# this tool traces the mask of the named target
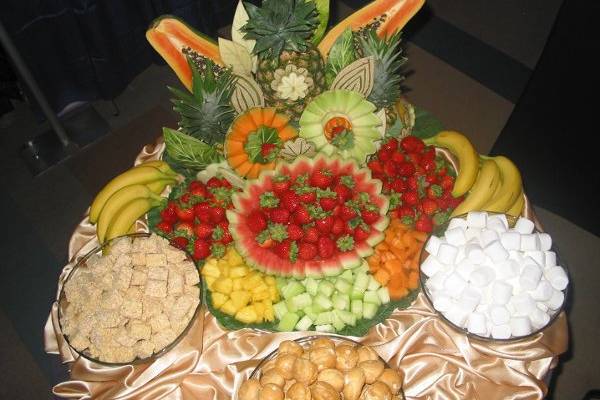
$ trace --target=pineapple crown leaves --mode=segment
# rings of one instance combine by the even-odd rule
[[[357,42],[363,57],[373,56],[375,61],[374,82],[373,88],[367,99],[376,105],[378,109],[393,105],[401,97],[401,89],[400,84],[404,77],[400,71],[401,67],[408,60],[402,56],[401,39],[401,31],[385,38],[379,38],[375,29],[369,29],[357,34]]]
[[[192,92],[188,93],[175,88],[169,87],[175,98],[171,100],[174,105],[174,111],[180,115],[179,125],[184,133],[201,140],[210,145],[223,142],[226,133],[233,120],[235,113],[230,101],[235,85],[235,78],[228,69],[219,69],[209,58],[204,61],[202,72],[198,66],[188,55],[188,63],[192,71]]]
[[[303,52],[310,45],[309,41],[319,23],[318,12],[314,2],[302,0],[263,0],[261,8],[249,3],[243,3],[249,16],[248,22],[241,29],[244,34],[244,39],[257,40],[253,50],[253,54],[263,53],[277,57],[285,50]]]

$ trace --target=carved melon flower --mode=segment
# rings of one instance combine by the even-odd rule
[[[280,68],[275,71],[274,75],[274,79],[271,84],[271,88],[277,92],[278,96],[282,99],[286,99],[294,101],[304,98],[307,94],[309,90],[313,85],[313,80],[308,75],[308,71],[304,68],[298,68],[292,64],[288,64],[284,69]]]

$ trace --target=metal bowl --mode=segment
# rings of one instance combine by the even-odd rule
[[[514,342],[531,338],[542,332],[556,320],[565,307],[568,294],[568,286],[562,291],[564,295],[564,301],[560,308],[554,311],[550,318],[549,322],[544,326],[527,335],[511,337],[506,339],[499,339],[488,336],[483,336],[469,332],[466,328],[458,326],[445,317],[443,313],[435,309],[430,291],[425,284],[428,280],[419,267],[419,273],[422,291],[428,302],[440,318],[455,330],[471,338],[489,342]],[[551,250],[556,253],[557,261],[557,265],[561,265],[564,269],[570,281],[569,271],[565,265],[561,264],[559,255],[553,242]],[[519,217],[512,216],[512,215],[505,214],[510,227],[514,227]],[[420,266],[429,255],[425,249],[427,244],[428,238],[421,253],[419,262]],[[448,221],[438,229],[439,235],[433,234],[429,236],[442,236],[446,229],[450,221]],[[467,214],[462,214],[452,218],[459,218],[466,219]],[[502,215],[502,213],[498,213],[488,212],[488,215]],[[539,233],[544,232],[536,228],[534,232]]]
[[[178,344],[186,335],[196,319],[202,304],[202,296],[200,290],[200,301],[197,306],[192,317],[187,325],[181,333],[168,345],[158,351],[154,352],[151,356],[144,358],[137,358],[131,361],[122,363],[117,363],[102,361],[89,355],[86,350],[80,351],[74,348],[70,343],[69,336],[63,333],[64,338],[71,348],[75,352],[82,357],[96,363],[107,366],[117,366],[138,364],[151,362],[165,354]],[[58,319],[61,332],[64,332],[62,325],[62,319],[63,309],[69,304],[64,293],[64,289],[68,281],[83,268],[87,268],[87,260],[94,255],[99,254],[106,250],[115,241],[124,237],[128,237],[132,239],[149,237],[152,233],[134,233],[115,238],[95,248],[83,256],[72,269],[64,281],[59,297],[58,304]],[[188,258],[191,262],[191,259],[188,254]]]

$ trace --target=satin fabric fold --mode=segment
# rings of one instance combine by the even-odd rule
[[[555,367],[560,354],[566,351],[568,342],[567,320],[563,312],[545,331],[525,340],[507,343],[475,340],[457,331],[438,317],[423,295],[419,295],[408,309],[395,311],[385,322],[372,328],[367,336],[353,339],[372,346],[393,367],[401,369],[405,376],[404,391],[407,399],[514,399],[541,399],[547,391],[544,380],[550,370]],[[183,340],[169,352],[149,363],[114,367],[103,366],[86,360],[70,349],[59,329],[56,301],[44,326],[45,352],[60,355],[62,361],[69,366],[71,379],[54,386],[53,393],[60,397],[82,399],[231,399],[235,391],[264,357],[274,350],[282,340],[299,338],[307,335],[299,332],[276,333],[247,329],[236,331],[227,331],[220,327],[214,317],[204,308]],[[87,214],[75,231],[69,243],[69,263],[64,267],[59,279],[57,297],[64,279],[78,260],[98,245],[95,235],[95,228],[88,222]],[[154,144],[145,146],[135,161],[136,165],[144,161],[158,159],[164,150],[164,143],[160,139]],[[541,226],[527,200],[524,214]],[[446,151],[441,152],[456,166],[456,161]],[[138,222],[137,231],[147,230],[144,223]]]

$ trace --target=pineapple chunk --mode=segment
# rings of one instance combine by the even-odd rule
[[[262,278],[260,273],[256,272],[251,273],[245,277],[243,284],[243,288],[246,290],[250,291],[251,290],[262,283]]]
[[[225,256],[231,266],[236,266],[242,264],[243,264],[243,260],[241,256],[231,247],[227,250],[226,256]]]
[[[270,299],[270,294],[268,290],[263,290],[261,291],[252,293],[252,300],[256,302],[264,300]]]
[[[230,296],[235,305],[237,309],[242,309],[240,308],[247,306],[251,299],[251,296],[249,292],[245,291],[233,291]]]
[[[220,269],[221,268],[228,267],[229,265],[229,263],[224,259],[219,259],[217,262],[217,263]]]
[[[212,291],[214,282],[219,278],[217,278],[213,276],[205,276],[204,279],[206,283],[208,288]]]
[[[231,299],[229,299],[221,306],[220,310],[224,313],[233,316],[238,312],[238,307],[237,309],[235,305]]]
[[[266,307],[264,311],[263,317],[265,321],[271,322],[275,320],[275,318],[274,311],[272,307]]]
[[[260,284],[256,286],[251,289],[252,292],[255,293],[266,291],[268,292],[268,286],[263,283],[260,283]]]
[[[256,302],[252,304],[256,312],[257,316],[257,322],[262,322],[264,315],[265,309],[265,305],[261,302]]]
[[[229,275],[230,269],[228,265],[219,265],[218,267],[221,273],[221,276],[224,277],[229,277]],[[222,260],[218,261],[221,262]]]
[[[212,292],[211,295],[213,307],[217,308],[218,309],[226,303],[229,298],[227,295],[220,293],[216,292]]]
[[[221,274],[221,272],[216,264],[217,263],[207,263],[202,267],[201,272],[201,274],[205,277],[211,277],[218,278]]]
[[[269,292],[269,299],[273,302],[278,302],[280,299],[279,290],[278,292],[277,287],[273,286],[269,286],[268,290]]]
[[[229,295],[232,291],[233,287],[233,282],[231,278],[218,278],[213,284],[213,289],[214,291]]]
[[[276,281],[274,277],[272,276],[265,276],[264,281],[268,286],[276,286]]]
[[[243,279],[241,278],[237,278],[233,279],[233,291],[243,290]]]
[[[240,310],[235,314],[235,318],[240,321],[244,323],[252,323],[257,322],[258,317],[255,308],[251,306],[246,306]]]
[[[246,276],[249,272],[249,268],[243,265],[237,265],[239,266],[234,266],[229,268],[229,277],[234,278],[238,278]]]

